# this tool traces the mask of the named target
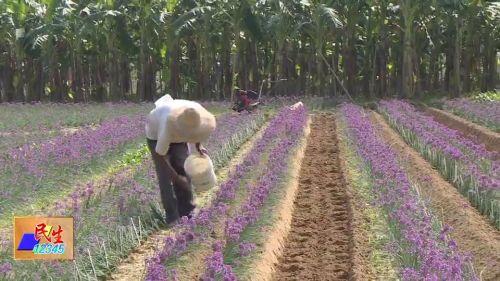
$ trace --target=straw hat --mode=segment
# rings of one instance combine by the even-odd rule
[[[214,130],[216,126],[216,121],[214,115],[201,106],[194,106],[190,107],[184,107],[174,108],[171,113],[171,117],[169,121],[174,132],[172,132],[180,142],[186,142],[197,143],[206,141],[210,135]]]

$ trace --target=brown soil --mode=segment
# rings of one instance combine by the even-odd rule
[[[287,180],[284,184],[285,194],[274,210],[275,214],[274,223],[270,229],[261,229],[262,236],[266,237],[265,241],[262,246],[262,250],[247,268],[250,268],[249,272],[243,275],[238,277],[242,280],[269,280],[274,272],[273,265],[277,263],[278,259],[282,252],[284,245],[284,240],[290,230],[293,209],[293,205],[299,183],[300,172],[302,160],[304,156],[308,138],[310,131],[310,118],[305,128],[303,138],[295,153],[289,158],[294,161],[290,164],[289,173],[287,176]]]
[[[457,130],[461,132],[467,136],[472,139],[477,139],[484,144],[487,150],[500,153],[500,134],[492,131],[486,128],[471,122],[465,119],[448,112],[441,110],[433,108],[426,107],[424,111],[433,116],[435,120],[453,129]]]
[[[438,172],[414,150],[403,141],[396,132],[390,128],[381,115],[373,113],[372,117],[374,121],[380,129],[380,134],[392,147],[399,154],[400,162],[403,163],[412,180],[417,181],[421,189],[420,191],[424,198],[430,202],[430,206],[439,219],[445,224],[451,226],[453,229],[451,236],[457,243],[459,249],[465,252],[473,254],[473,262],[476,272],[481,275],[483,280],[500,280],[500,233],[474,208],[469,203],[452,185],[442,178]]]
[[[352,258],[351,213],[348,196],[340,166],[338,143],[336,136],[336,129],[333,115],[323,114],[314,117],[311,128],[311,132],[301,169],[298,194],[295,201],[290,232],[286,240],[284,251],[277,264],[274,279],[279,280],[347,280],[351,278]]]

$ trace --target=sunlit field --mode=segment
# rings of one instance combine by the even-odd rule
[[[499,1],[434,0],[239,0],[63,1],[43,0],[1,0],[0,5],[0,281],[110,280],[131,281],[269,281],[308,280],[499,281],[500,277],[500,7]]]

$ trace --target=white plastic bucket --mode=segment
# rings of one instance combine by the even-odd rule
[[[185,161],[184,168],[187,174],[191,180],[191,184],[196,192],[203,192],[208,190],[216,185],[216,176],[214,170],[212,161],[208,155],[201,155],[197,153],[191,153]]]

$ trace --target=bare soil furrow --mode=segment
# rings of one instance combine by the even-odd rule
[[[276,267],[275,280],[348,280],[351,274],[352,258],[351,212],[347,192],[341,170],[334,118],[332,114],[322,114],[314,117],[311,127],[311,132],[300,174],[299,186],[292,216],[291,228],[285,243],[283,252]]]

